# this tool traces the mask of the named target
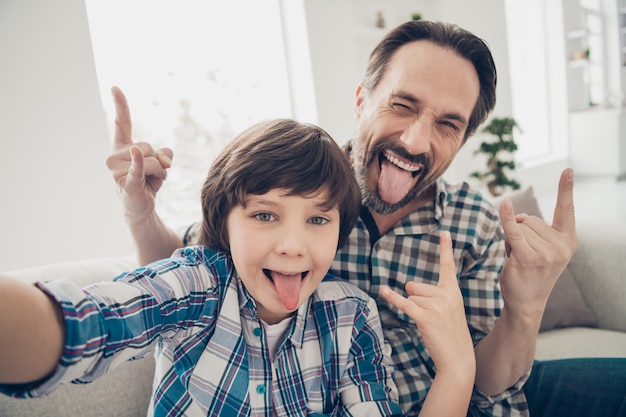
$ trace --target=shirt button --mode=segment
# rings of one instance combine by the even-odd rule
[[[262,331],[260,327],[258,327],[253,330],[253,334],[258,337],[260,337],[262,333]]]
[[[261,385],[263,384],[256,386],[256,390],[258,394],[264,394],[266,390],[265,385]]]

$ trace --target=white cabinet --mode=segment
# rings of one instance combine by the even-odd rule
[[[605,32],[609,23],[600,0],[591,1],[579,0],[564,0],[563,6],[565,38],[565,50],[567,62],[568,105],[570,111],[577,111],[599,106],[605,106],[608,102],[609,88],[608,81],[606,51],[607,47]]]
[[[568,106],[569,112],[570,148],[571,163],[578,176],[606,176],[618,178],[624,177],[626,173],[626,116],[624,104],[624,92],[626,68],[626,0],[563,0],[564,36],[566,59]]]

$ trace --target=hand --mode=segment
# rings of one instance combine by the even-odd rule
[[[126,98],[121,90],[117,87],[112,87],[112,93],[116,108],[115,131],[112,154],[107,158],[106,163],[115,181],[118,185],[125,211],[125,217],[127,222],[131,227],[142,222],[154,213],[156,194],[161,187],[167,176],[167,169],[171,166],[173,155],[172,149],[164,148],[156,150],[147,142],[133,143],[132,136],[132,123]]]
[[[506,236],[506,247],[508,259],[500,275],[500,284],[506,310],[516,317],[529,318],[538,328],[549,296],[558,278],[567,265],[577,247],[573,195],[573,170],[565,169],[560,178],[556,205],[551,227],[538,217],[525,215],[515,216],[511,201],[506,199],[501,206],[500,212],[504,231]]]
[[[412,282],[407,283],[406,288],[409,297],[407,298],[394,292],[388,287],[383,287],[381,293],[385,299],[412,318],[417,325],[424,343],[437,367],[437,372],[460,373],[471,373],[473,379],[475,364],[474,350],[465,315],[463,299],[457,280],[450,233],[446,231],[441,233],[440,242],[440,268],[438,285],[434,285]]]

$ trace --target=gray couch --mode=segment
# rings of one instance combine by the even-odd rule
[[[562,277],[549,302],[537,345],[537,359],[549,359],[579,357],[626,357],[626,277],[621,265],[626,252],[626,224],[579,223],[577,227],[579,239],[579,247],[568,268],[571,275]],[[152,358],[146,358],[115,369],[97,381],[86,385],[70,384],[63,386],[50,396],[43,398],[23,400],[13,399],[0,395],[0,417],[50,416],[81,417],[98,416],[133,417],[145,416],[150,397],[154,363]],[[104,259],[60,264],[11,272],[7,274],[26,281],[57,279],[61,277],[76,280],[83,285],[93,282],[110,279],[118,272],[133,268],[134,262],[131,257],[123,259]],[[83,278],[90,274],[89,281]]]

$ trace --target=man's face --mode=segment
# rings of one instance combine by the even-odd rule
[[[366,206],[380,214],[392,213],[405,206],[433,184],[449,166],[462,144],[467,125],[479,95],[479,82],[477,74],[472,64],[451,50],[445,49],[429,41],[421,40],[404,45],[394,54],[382,79],[373,91],[367,91],[360,86],[357,90],[357,133],[353,143],[351,157]]]

